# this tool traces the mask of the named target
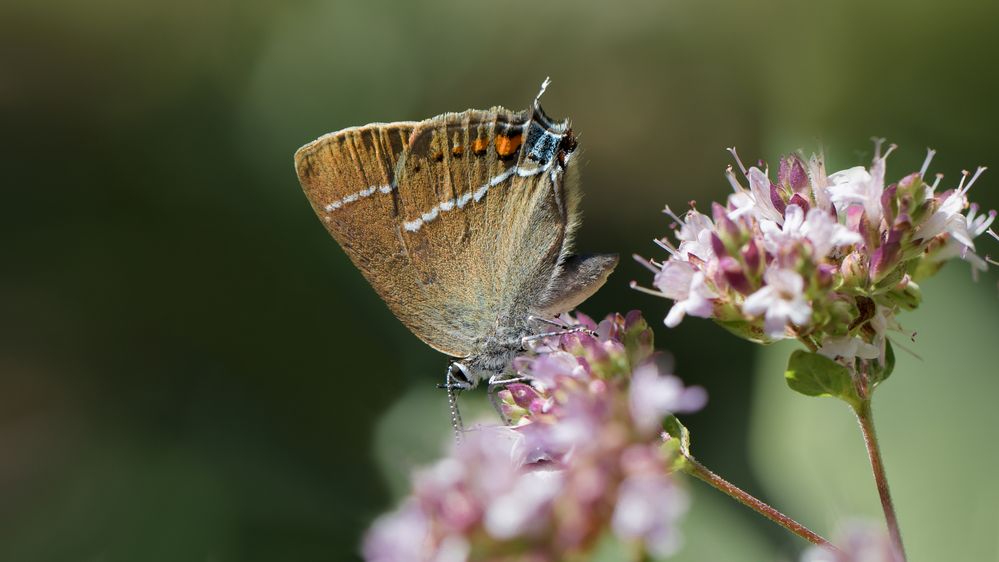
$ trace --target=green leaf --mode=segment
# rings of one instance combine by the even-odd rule
[[[715,319],[716,323],[736,336],[754,343],[765,344],[773,343],[774,340],[766,335],[759,322],[752,322],[744,320],[721,320]]]
[[[664,420],[663,425],[663,430],[668,434],[669,438],[663,445],[663,450],[670,454],[673,460],[672,470],[677,471],[682,470],[690,453],[690,438],[689,431],[676,417],[671,415]]]
[[[860,399],[856,392],[850,371],[842,365],[820,354],[797,349],[791,354],[785,374],[786,382],[791,389],[808,396],[830,396],[839,398],[852,405],[859,404]]]

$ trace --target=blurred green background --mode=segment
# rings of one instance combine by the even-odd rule
[[[4,196],[0,288],[0,561],[298,561],[355,559],[361,534],[374,516],[394,505],[408,469],[435,456],[448,434],[445,397],[433,389],[447,363],[394,319],[315,218],[293,175],[293,150],[323,133],[372,121],[415,119],[470,107],[526,107],[546,75],[553,78],[544,105],[552,116],[569,116],[581,139],[585,219],[577,246],[588,251],[618,251],[625,259],[606,287],[583,306],[593,316],[640,307],[657,327],[659,347],[673,351],[678,374],[709,389],[708,409],[688,418],[698,457],[715,470],[826,534],[843,517],[879,515],[858,432],[845,406],[795,395],[782,386],[783,349],[761,351],[696,318],[669,332],[660,324],[669,304],[627,289],[629,280],[650,281],[629,254],[659,255],[651,240],[668,229],[660,208],[725,197],[726,147],[736,145],[747,162],[825,143],[831,171],[870,160],[872,134],[901,145],[889,161],[889,179],[917,170],[928,144],[940,151],[932,169],[956,181],[960,171],[982,164],[997,170],[999,3],[970,0],[943,3],[639,1],[625,2],[236,2],[17,1],[0,5],[0,161]],[[911,560],[999,560],[999,495],[994,348],[999,307],[994,273],[973,284],[964,265],[956,264],[925,286],[926,308],[901,319],[920,334],[914,345],[922,360],[905,355],[875,404]],[[692,481],[696,499],[681,560],[792,560],[802,542]],[[997,172],[987,172],[971,196],[991,208],[999,205]]]

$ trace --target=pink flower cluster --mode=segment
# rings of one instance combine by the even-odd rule
[[[732,150],[748,188],[739,180],[730,166],[726,174],[734,190],[724,205],[713,203],[709,217],[693,208],[680,217],[667,208],[666,212],[676,221],[675,244],[665,238],[658,242],[670,255],[664,263],[641,260],[654,271],[655,294],[675,301],[664,322],[673,328],[687,315],[710,318],[742,337],[760,342],[796,337],[833,359],[877,359],[884,363],[886,330],[898,328],[894,315],[901,309],[914,309],[922,299],[917,281],[936,272],[945,261],[957,256],[971,263],[974,271],[987,269],[987,260],[975,254],[974,238],[988,231],[996,212],[981,213],[966,195],[985,168],[964,176],[953,189],[938,190],[942,175],[929,182],[924,178],[934,153],[930,150],[921,170],[886,186],[885,163],[894,146],[882,153],[879,140],[870,169],[859,166],[827,175],[822,156],[812,155],[807,161],[795,154],[781,159],[775,182],[766,168],[746,168]]]
[[[621,541],[656,556],[668,556],[681,545],[675,522],[687,511],[688,498],[671,476],[673,450],[663,446],[662,422],[669,414],[699,410],[707,400],[704,390],[697,387],[685,387],[677,377],[661,374],[654,361],[651,330],[636,312],[625,317],[613,314],[598,325],[582,315],[577,321],[597,334],[571,333],[514,362],[522,382],[513,383],[499,393],[500,408],[510,424],[469,430],[450,456],[415,475],[412,494],[399,509],[377,520],[364,540],[364,557],[370,561],[556,561],[587,553],[609,531]]]

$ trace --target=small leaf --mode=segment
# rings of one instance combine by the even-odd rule
[[[673,465],[672,470],[677,471],[682,470],[687,459],[690,455],[690,438],[689,431],[676,417],[671,415],[664,420],[663,425],[663,429],[670,438],[663,444],[663,449],[669,453],[673,459]]]
[[[722,327],[738,337],[742,338],[751,342],[761,344],[768,344],[773,343],[773,339],[766,335],[759,322],[752,322],[744,320],[717,320],[716,318],[715,322]]]
[[[839,398],[852,405],[860,403],[860,399],[856,392],[850,371],[842,365],[822,355],[802,350],[795,350],[790,357],[785,375],[786,382],[790,388],[800,393],[810,396],[831,396]]]

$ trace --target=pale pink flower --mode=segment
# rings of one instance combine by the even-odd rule
[[[814,203],[814,208],[824,211],[834,210],[829,189],[829,179],[825,171],[824,158],[820,155],[814,154],[809,158],[808,165],[808,171],[811,182],[812,190],[812,200]]]
[[[850,362],[856,358],[869,359],[879,358],[881,352],[877,346],[864,341],[863,339],[857,336],[839,336],[827,338],[823,343],[822,347],[817,351],[821,354],[832,359],[840,359]]]
[[[364,559],[369,562],[426,562],[433,547],[429,540],[430,523],[427,514],[420,508],[419,503],[415,498],[410,498],[399,509],[378,518],[369,530],[362,548]]]
[[[789,250],[795,244],[807,240],[812,246],[816,259],[824,259],[833,249],[861,243],[862,239],[860,235],[835,221],[828,213],[819,209],[811,209],[806,213],[799,205],[789,204],[786,209],[783,225],[767,220],[761,221],[760,225],[766,250],[777,255],[783,250]]]
[[[813,547],[804,552],[801,558],[801,562],[903,562],[903,558],[893,547],[887,533],[869,524],[855,522],[846,524],[838,533],[834,543],[839,550],[823,547]]]
[[[717,297],[717,293],[707,285],[705,274],[700,271],[696,271],[688,262],[678,261],[668,261],[663,267],[660,272],[656,274],[655,284],[665,296],[674,300],[674,304],[666,318],[665,324],[670,327],[678,325],[687,314],[694,316],[707,318],[711,316],[713,309],[712,299]]]
[[[851,230],[838,222],[827,212],[817,208],[812,208],[808,213],[802,228],[803,235],[812,245],[817,259],[825,259],[833,250],[861,243],[863,238],[856,232]]]
[[[884,189],[885,166],[887,157],[896,147],[891,146],[885,154],[881,155],[881,145],[883,141],[879,139],[875,143],[875,156],[869,171],[859,166],[829,175],[830,184],[828,191],[831,200],[838,211],[842,212],[851,206],[858,205],[863,208],[868,221],[877,225],[882,219],[882,196]]]
[[[675,220],[680,227],[674,234],[679,243],[675,253],[677,259],[688,262],[691,255],[702,260],[708,260],[714,257],[710,238],[714,225],[710,218],[694,210],[688,211],[681,220],[670,208],[666,207],[665,212]]]
[[[650,432],[660,427],[663,418],[671,414],[694,412],[703,408],[708,398],[702,387],[686,387],[679,378],[671,375],[662,375],[654,363],[647,363],[634,371],[629,392],[629,402],[632,419],[640,431]]]
[[[804,281],[800,275],[792,271],[784,269],[768,269],[764,276],[765,285],[747,298],[743,304],[743,311],[750,316],[764,316],[765,320],[764,328],[768,336],[776,338],[786,337],[785,328],[790,324],[800,326],[808,325],[813,310],[804,296]]]
[[[561,491],[563,483],[563,471],[538,469],[523,473],[516,481],[510,489],[494,498],[486,508],[484,523],[486,531],[495,538],[503,540],[525,535],[540,529],[544,522],[553,499]]]
[[[894,307],[877,304],[874,315],[869,321],[869,325],[874,333],[871,343],[877,351],[877,357],[880,363],[884,364],[886,360],[886,349],[888,341],[888,331],[902,332],[902,327],[898,322],[895,317],[896,312]]]
[[[627,477],[622,483],[618,492],[619,497],[613,513],[611,525],[618,536],[623,539],[641,539],[651,555],[658,557],[666,557],[676,553],[682,544],[682,538],[677,527],[679,520],[687,511],[689,504],[688,495],[664,472],[660,462],[658,466],[653,464],[650,470],[639,470]],[[655,455],[655,451],[642,452]]]
[[[756,220],[771,220],[779,223],[783,221],[783,215],[774,206],[771,196],[771,183],[766,173],[755,167],[751,167],[748,172],[748,179],[753,197],[756,202],[755,214]]]
[[[883,186],[877,184],[867,169],[862,166],[858,166],[833,173],[828,177],[830,184],[828,191],[831,201],[835,206],[838,212],[843,212],[847,208],[854,205],[859,206],[865,210],[870,218],[880,218],[880,197]]]

